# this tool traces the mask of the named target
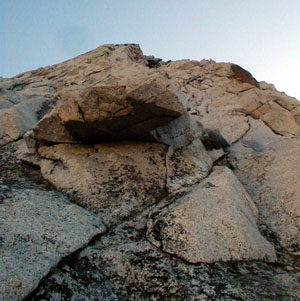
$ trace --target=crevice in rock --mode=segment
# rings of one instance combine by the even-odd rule
[[[91,244],[100,237],[106,234],[106,230],[104,233],[96,235],[86,244],[79,248],[75,251],[72,253],[62,258],[57,264],[58,265],[53,266],[47,274],[43,277],[41,279],[37,287],[22,300],[26,301],[39,300],[34,298],[36,294],[43,282],[47,282],[47,280],[53,273],[56,268],[60,268],[66,264],[73,266],[78,262],[81,251],[83,250]]]
[[[278,105],[283,109],[289,112],[293,111],[296,107],[297,106],[293,107],[290,111],[287,107],[283,106],[280,102],[280,99],[275,99],[277,100],[272,100],[272,102],[274,102]]]
[[[249,127],[248,128],[243,135],[231,144],[232,145],[238,142],[239,141],[241,141],[248,133],[251,129],[251,125],[248,114],[245,114],[245,116],[249,118],[247,118],[247,123]]]
[[[43,177],[40,170],[40,167],[31,163],[22,161],[21,166],[22,171],[25,177],[29,179],[32,182],[40,187],[40,188],[45,189],[51,191],[55,190],[56,191],[57,191],[56,187],[50,182]]]
[[[269,126],[267,122],[266,122],[262,119],[260,119],[273,133],[279,136],[284,136],[282,137],[286,136],[282,134],[273,129],[271,126]],[[288,132],[287,134],[289,134]]]
[[[15,141],[9,141],[4,143],[3,141],[2,143],[0,139],[1,144],[0,145],[0,149],[9,144],[13,142]],[[9,137],[8,134],[7,136]],[[2,138],[2,137],[1,136],[1,138]]]
[[[203,80],[203,76],[201,75],[197,76],[191,78],[187,80],[186,80],[184,84],[190,84],[195,81],[197,81],[199,85],[201,84]]]
[[[46,87],[52,87],[50,85],[42,84],[40,85],[32,86],[32,88]],[[34,82],[29,83],[31,84]]]
[[[11,86],[7,88],[7,90],[18,91],[19,91],[23,90],[25,86],[27,86],[32,83],[20,82],[19,83],[15,83],[11,85]]]
[[[9,145],[10,144],[16,143],[17,142],[22,139],[23,139],[23,136],[19,136],[21,137],[17,137],[16,139],[11,139],[3,144],[0,144],[0,149],[4,147]],[[10,136],[5,134],[5,136],[10,138]],[[3,139],[3,137],[0,137],[0,139]]]
[[[85,121],[85,118],[84,113],[82,109],[79,104],[77,104],[78,106],[78,112],[79,112],[81,116],[83,121]]]
[[[175,118],[169,115],[160,115],[158,116],[153,116],[139,121],[123,127],[118,128],[115,130],[111,129],[111,127],[118,127],[117,123],[122,123],[125,118],[121,119],[122,118],[108,120],[92,122],[86,122],[70,121],[65,125],[67,130],[72,136],[76,140],[84,144],[94,144],[106,142],[123,141],[132,141],[155,142],[155,138],[151,136],[149,132],[153,129],[153,124],[157,123],[161,124],[163,120],[166,124]],[[149,131],[139,132],[138,134],[137,127],[149,128]]]
[[[45,146],[49,147],[62,144],[71,145],[76,145],[80,143],[78,142],[55,142],[45,141],[47,142],[42,142],[42,145]],[[93,144],[86,144],[89,145],[95,145]]]
[[[226,150],[224,150],[224,154],[213,163],[213,167],[216,166],[225,166],[232,170],[234,170],[235,169],[233,165],[231,163],[229,158],[228,157],[228,156],[230,152]]]
[[[126,126],[117,130],[117,133],[124,131],[126,131],[130,129],[131,128],[135,127],[144,123],[147,123],[149,121],[157,119],[157,118],[161,119],[165,119],[165,123],[164,121],[163,125],[166,124],[174,119],[174,116],[170,115],[159,115],[155,116],[152,116],[144,119],[136,123],[132,124],[128,126]]]
[[[164,162],[165,166],[165,174],[166,172],[165,179],[165,190],[168,194],[169,191],[168,190],[168,178],[169,180],[168,171],[169,173],[168,168],[168,153],[170,149],[171,146],[167,146],[167,148],[165,154]]]
[[[254,87],[249,87],[241,90],[235,95],[239,95],[239,94],[250,90],[253,89],[258,88],[256,86]]]
[[[212,130],[208,129],[206,130],[205,130],[203,135],[200,138],[202,142],[206,149],[206,150],[210,151],[208,150],[218,149],[229,146],[228,142],[225,139],[218,130]]]
[[[7,97],[7,101],[8,101],[13,104],[15,105],[19,103],[18,102],[14,102],[14,101],[8,98]]]
[[[243,139],[248,133],[251,129],[251,124],[249,118],[250,116],[251,118],[253,117],[249,114],[242,112],[238,112],[244,115],[244,116],[248,118],[247,119],[248,129],[237,139],[231,143],[229,144],[224,146],[223,149],[225,153],[229,151],[227,150],[233,145],[239,142],[240,141],[244,140]]]
[[[258,222],[257,225],[260,232],[274,247],[278,261],[274,264],[276,264],[283,267],[293,265],[299,272],[300,270],[300,252],[297,251],[295,252],[285,248],[280,244],[280,239],[277,233],[272,230],[268,225],[261,223]],[[296,249],[300,246],[296,246],[295,245]],[[261,218],[258,219],[261,220]]]
[[[99,73],[103,72],[103,70],[98,70],[100,71],[94,71],[90,73],[87,74],[87,76],[93,75]]]

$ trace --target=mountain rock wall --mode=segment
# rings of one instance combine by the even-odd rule
[[[21,74],[13,78],[0,80],[0,145],[2,164],[0,179],[0,264],[2,272],[0,295],[6,300],[56,300],[81,300],[97,298],[105,300],[267,300],[280,297],[292,300],[300,298],[299,268],[300,234],[300,102],[277,91],[273,85],[257,81],[250,73],[237,65],[228,63],[217,63],[211,60],[165,62],[143,54],[137,44],[122,45],[105,45],[68,61]],[[245,275],[251,275],[252,270],[257,275],[245,284]],[[254,281],[263,283],[261,289],[253,289]],[[19,267],[24,263],[26,267],[22,273]]]

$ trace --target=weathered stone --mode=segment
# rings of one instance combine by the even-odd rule
[[[26,99],[22,96],[17,94],[10,90],[6,90],[3,86],[3,82],[1,85],[0,92],[0,110],[2,109],[6,109],[12,107],[17,104],[25,100]]]
[[[275,91],[276,89],[274,85],[266,82],[265,81],[261,81],[260,80],[259,85],[262,90],[270,90]]]
[[[46,99],[41,99],[34,99],[33,101],[25,102],[15,105],[11,108],[5,109],[0,110],[0,146],[4,145],[9,142],[11,142],[23,136],[26,131],[30,130],[33,126],[38,120],[38,113]]]
[[[47,114],[33,127],[32,132],[32,138],[39,142],[43,142],[48,143],[46,142],[59,143],[74,143],[78,142],[74,139],[61,122],[60,118],[58,115],[58,107],[55,107],[52,111]]]
[[[109,278],[118,278],[123,279],[125,286],[135,288],[140,290],[144,293],[149,294],[156,295],[167,298],[170,296],[175,295],[179,289],[179,285],[170,264],[166,258],[161,254],[147,241],[141,241],[136,243],[132,242],[126,244],[109,246],[100,250],[100,252],[95,248],[87,249],[81,253],[81,257],[83,258],[87,257],[89,260],[97,258],[96,266]]]
[[[191,186],[205,178],[208,174],[212,166],[212,161],[210,157],[206,152],[204,147],[199,139],[194,141],[186,147],[182,147],[174,146],[169,147],[166,157],[167,181],[167,186],[168,192],[173,193],[180,190],[190,189],[190,185]]]
[[[0,213],[0,292],[1,300],[13,301],[18,300],[22,300],[37,287],[40,280],[54,267],[55,267],[62,258],[83,247],[96,235],[104,232],[105,228],[100,218],[77,206],[66,201],[65,197],[58,195],[57,193],[34,189],[9,189],[5,199],[1,200]]]
[[[211,143],[211,147],[208,147],[208,151],[216,147],[216,149],[227,146],[234,143],[244,135],[249,129],[248,118],[243,114],[236,113],[232,114],[227,114],[221,113],[214,113],[205,115],[201,120],[205,131],[208,133],[208,137],[212,140]]]
[[[63,299],[67,295],[85,300],[87,295],[91,299],[102,296],[104,300],[140,300],[144,301],[149,300],[185,300],[185,291],[182,286],[179,275],[175,273],[174,265],[170,260],[169,256],[161,252],[146,240],[142,234],[145,230],[146,224],[146,214],[144,213],[112,229],[102,236],[91,245],[81,251],[76,260],[73,259],[65,262],[48,277],[39,288],[33,300],[44,299],[51,299],[51,297],[59,295]]]
[[[231,67],[232,74],[231,77],[243,83],[249,83],[257,87],[259,87],[259,85],[255,78],[251,75],[252,74],[239,66],[235,64],[232,64]]]
[[[43,118],[34,130],[34,135],[37,140],[49,142],[67,142],[98,143],[102,141],[135,140],[154,141],[154,138],[150,135],[150,131],[169,122],[184,113],[185,109],[175,92],[171,91],[164,87],[163,83],[155,80],[141,84],[130,91],[126,92],[124,86],[73,89],[61,95],[63,102],[60,106]]]
[[[297,107],[291,112],[293,115],[297,124],[300,126],[300,106]]]
[[[26,131],[30,130],[37,121],[40,120],[44,113],[48,111],[52,105],[56,102],[56,95],[55,91],[51,86],[49,82],[47,82],[43,79],[41,79],[36,82],[30,77],[31,73],[28,73],[26,80],[18,78],[8,79],[3,80],[0,84],[0,146],[20,138]]]
[[[149,223],[148,237],[151,242],[166,252],[180,257],[191,263],[237,260],[245,260],[262,259],[268,261],[276,261],[276,256],[273,246],[266,240],[262,237],[257,228],[256,223],[257,210],[253,202],[240,183],[231,171],[225,167],[217,167],[209,177],[200,184],[194,187],[190,193],[177,200],[159,213]]]
[[[217,63],[212,60],[163,62],[158,59],[144,56],[138,45],[105,45],[85,54],[60,64],[21,74],[11,79],[0,79],[0,138],[2,145],[22,137],[32,124],[44,117],[25,137],[27,147],[20,141],[19,156],[25,162],[41,167],[42,175],[59,189],[67,192],[73,201],[103,216],[107,225],[123,224],[108,229],[104,236],[95,240],[88,248],[63,260],[54,273],[46,277],[32,300],[48,299],[163,300],[241,299],[245,300],[268,299],[299,299],[299,284],[296,278],[299,244],[299,199],[298,180],[300,107],[298,101],[279,92],[270,84],[256,82],[250,73],[238,66],[228,63]],[[0,184],[6,187],[0,194],[0,203],[8,198],[10,186],[40,192],[28,179],[45,187],[52,187],[41,175],[38,169],[21,165],[14,156],[12,144],[0,148]],[[274,260],[274,250],[257,231],[255,207],[239,183],[228,169],[216,176],[216,170],[211,173],[212,161],[217,165],[224,165],[231,168],[251,196],[259,210],[258,223],[261,233],[269,239],[276,248],[281,265],[292,267],[295,271],[289,271],[283,266],[259,262],[228,262],[232,259],[236,260],[263,259]],[[147,233],[154,244],[162,244],[160,249],[145,241],[147,219],[152,211],[150,218],[157,228]],[[186,235],[178,234],[173,231],[180,223],[191,230]],[[32,102],[42,103],[40,107],[29,108],[30,114],[24,118],[25,107]],[[201,256],[208,262],[223,260],[227,262],[188,264]],[[212,239],[199,244],[198,236],[207,232]],[[158,223],[162,220],[171,222],[164,230]],[[179,215],[183,211],[189,213],[192,218]],[[216,205],[211,201],[219,198],[223,201]],[[139,221],[133,222],[140,211]],[[54,106],[53,112],[45,115]],[[136,140],[128,143],[122,140]],[[210,246],[214,252],[207,251]]]
[[[154,300],[168,300],[172,301],[221,299],[226,300],[242,299],[247,300],[274,300],[278,298],[285,300],[298,300],[300,296],[300,286],[296,273],[290,273],[280,265],[254,261],[221,262],[210,264],[190,264],[174,256],[170,256],[145,243],[142,237],[143,230],[137,231],[132,222],[125,222],[123,226],[103,235],[95,244],[84,249],[77,260],[73,259],[62,263],[59,268],[54,270],[52,274],[47,277],[39,287],[32,301],[70,298],[82,300],[97,298],[101,297],[105,300],[139,300],[143,301]],[[124,267],[128,267],[126,272]]]
[[[223,113],[223,115],[227,114],[240,113],[249,114],[256,109],[261,106],[260,90],[256,88],[248,89],[244,91],[239,91],[236,93],[232,93],[224,90],[231,88],[231,89],[237,89],[241,87],[239,86],[236,88],[231,82],[225,86],[218,87],[218,86],[213,87],[210,92],[209,90],[207,93],[212,102],[207,106],[206,113],[204,110],[203,114],[216,113]]]
[[[261,121],[251,120],[251,128],[241,141],[230,148],[230,155],[231,161],[235,168],[235,173],[244,185],[256,204],[260,212],[260,223],[267,225],[278,236],[281,243],[284,247],[296,251],[300,249],[300,197],[299,175],[300,173],[299,165],[300,155],[300,143],[299,138],[289,139],[275,134]]]
[[[138,212],[153,204],[166,194],[166,171],[164,162],[166,154],[166,147],[160,144],[135,142],[119,142],[121,143],[101,144],[93,146],[58,144],[53,146],[40,148],[39,153],[42,159],[40,165],[42,175],[58,189],[61,189],[74,197],[76,202],[88,209],[94,212],[101,214],[105,223],[109,225],[116,224],[133,213]]]
[[[174,145],[180,147],[184,147],[192,143],[192,141],[198,139],[203,133],[203,128],[198,116],[194,116],[187,113],[175,119],[163,126],[161,126],[151,131],[151,133],[157,142],[162,143],[168,145]]]
[[[300,135],[300,126],[296,122],[294,116],[287,110],[282,107],[273,101],[266,104],[254,111],[251,115],[256,118],[260,118],[275,132],[283,135],[287,134],[296,135]]]

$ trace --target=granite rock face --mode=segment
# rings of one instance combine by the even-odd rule
[[[149,222],[148,237],[152,243],[164,251],[182,258],[191,263],[239,260],[245,260],[262,259],[268,261],[276,261],[275,251],[272,245],[265,240],[259,232],[256,225],[257,209],[252,200],[241,184],[230,170],[226,167],[216,167],[212,173],[201,184],[195,185],[192,191],[186,195],[178,199],[169,206],[165,208],[151,220]]]
[[[295,99],[277,91],[273,85],[257,81],[250,73],[237,65],[228,63],[217,63],[211,60],[166,62],[143,54],[137,44],[105,45],[68,61],[21,74],[11,79],[0,78],[0,254],[0,270],[6,270],[1,275],[0,295],[9,300],[95,300],[246,300],[298,300],[300,288],[299,276],[300,266],[300,193],[299,189],[300,135],[300,103]]]
[[[18,76],[13,79],[2,79],[0,86],[1,86],[0,93],[0,122],[1,126],[0,131],[0,147],[21,137],[36,124],[39,119],[56,103],[57,97],[56,90],[47,79],[41,78],[37,80],[30,78],[24,81],[20,78],[24,76]]]
[[[67,201],[65,197],[61,196],[54,192],[45,191],[36,189],[15,188],[11,189],[6,185],[1,185],[1,191],[6,191],[5,197],[1,203],[0,210],[0,228],[1,232],[0,247],[0,264],[1,268],[0,281],[0,288],[1,300],[21,300],[25,297],[37,287],[41,278],[47,275],[51,269],[57,265],[62,258],[76,251],[89,243],[93,237],[104,232],[105,228],[99,216],[96,216],[77,206]]]
[[[236,144],[230,148],[230,160],[235,167],[236,174],[254,200],[260,210],[261,218],[262,223],[269,226],[278,236],[282,246],[294,252],[298,252],[300,247],[300,235],[299,231],[300,227],[300,207],[299,209],[300,200],[299,196],[300,190],[299,180],[300,170],[299,162],[300,158],[300,139],[290,139],[284,136],[274,134],[262,121],[251,120],[251,130]]]
[[[166,150],[166,146],[160,144],[148,143],[126,142],[99,144],[92,146],[86,146],[75,144],[58,144],[48,147],[44,146],[39,148],[39,152],[41,159],[40,166],[42,175],[56,187],[66,192],[82,206],[95,213],[100,213],[106,224],[112,225],[117,223],[133,214],[138,212],[155,203],[166,194],[165,188],[166,170],[164,162]]]

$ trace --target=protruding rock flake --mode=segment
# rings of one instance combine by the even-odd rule
[[[216,167],[211,175],[200,184],[196,185],[191,192],[179,199],[163,210],[153,220],[150,220],[148,234],[149,240],[166,252],[176,255],[191,263],[224,261],[237,260],[248,260],[261,259],[272,262],[276,261],[275,249],[262,237],[257,228],[256,223],[257,210],[253,202],[233,173],[226,167]]]
[[[34,134],[37,140],[44,142],[56,143],[59,142],[76,142],[88,144],[121,140],[143,140],[154,141],[149,132],[154,129],[167,123],[186,112],[184,107],[175,93],[163,86],[167,85],[153,80],[144,83],[127,92],[125,86],[115,86],[88,88],[77,88],[61,94],[63,102],[59,107],[46,116],[38,123],[34,129]],[[49,132],[53,134],[49,137]],[[66,141],[62,141],[65,137]],[[54,134],[57,133],[58,137]]]
[[[271,84],[256,81],[252,74],[236,64],[216,62],[212,60],[185,60],[165,62],[158,58],[144,55],[138,44],[105,45],[62,63],[27,72],[10,79],[0,78],[0,300],[149,300],[300,300],[299,272],[300,268],[300,101],[280,92]]]

